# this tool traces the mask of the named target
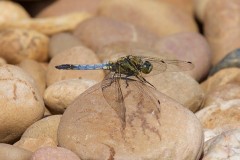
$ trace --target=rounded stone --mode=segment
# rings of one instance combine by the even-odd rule
[[[170,4],[158,1],[152,1],[124,0],[120,1],[116,0],[105,0],[101,5],[99,11],[100,15],[113,18],[122,21],[139,26],[149,31],[154,33],[159,36],[163,36],[170,35],[175,33],[184,32],[197,32],[197,26],[193,19],[193,17],[189,15],[180,9]]]
[[[65,32],[61,32],[61,33],[54,34],[50,39],[49,48],[49,55],[51,58],[60,53],[64,51],[64,50],[71,49],[71,48],[76,46],[80,46],[83,44],[77,39],[78,38],[74,36],[70,33]]]
[[[0,144],[0,159],[3,160],[29,160],[31,158],[32,152],[26,150],[9,144],[1,143]]]
[[[57,134],[58,126],[60,121],[61,115],[52,115],[54,116],[49,116],[38,121],[31,125],[23,134],[20,140],[13,145],[33,152],[42,147],[46,147],[48,146],[55,147],[58,145]]]
[[[47,86],[48,86],[58,81],[67,79],[71,79],[82,78],[100,81],[104,78],[104,72],[101,70],[90,71],[88,70],[59,70],[55,68],[55,66],[63,64],[93,64],[100,63],[99,59],[93,51],[85,47],[81,46],[77,47],[75,47],[65,51],[60,54],[59,54],[52,58],[48,66],[46,77],[47,82]]]
[[[0,23],[3,23],[9,21],[15,21],[21,19],[29,19],[30,17],[29,15],[23,7],[17,3],[10,1],[0,1]]]
[[[43,66],[39,63],[35,61],[30,59],[25,59],[27,60],[23,60],[20,64],[17,65],[29,74],[34,79],[39,90],[42,96],[46,87],[46,71]]]
[[[33,30],[17,29],[7,29],[5,30],[1,30],[0,33],[0,48],[1,48],[0,52],[0,56],[4,58],[8,63],[12,63],[15,64],[20,62],[25,59],[33,59],[39,61],[46,61],[48,57],[48,45],[49,41],[48,37],[40,33]]]
[[[239,141],[240,139],[240,129],[238,128],[239,129],[235,129],[224,132],[221,134],[209,140],[205,143],[204,150],[203,160],[224,159],[230,159],[235,160],[240,159],[239,151],[240,145]]]
[[[163,53],[167,54],[168,52],[176,57],[176,59],[187,61],[191,61],[194,65],[195,66],[193,70],[189,71],[190,75],[196,79],[197,81],[201,81],[202,79],[206,77],[211,66],[211,60],[212,56],[210,47],[204,37],[197,33],[194,33],[187,32],[183,33],[180,33],[165,37],[159,40],[155,43],[153,48],[160,54]]]
[[[42,118],[44,111],[44,106],[43,99],[40,94],[33,79],[26,73],[20,68],[12,65],[4,65],[0,67],[0,72],[1,76],[0,81],[0,94],[1,92],[0,101],[1,105],[0,116],[0,142],[12,142],[18,138],[19,138],[22,133],[32,124],[38,120]]]
[[[202,145],[203,139],[201,126],[198,120],[193,113],[186,109],[178,103],[164,95],[150,88],[135,81],[128,81],[128,88],[122,87],[122,90],[126,112],[122,112],[118,107],[123,106],[117,102],[121,99],[114,99],[118,96],[114,87],[106,87],[104,94],[106,98],[103,97],[103,93],[99,84],[91,88],[79,96],[67,109],[63,115],[59,125],[58,138],[60,146],[70,149],[83,159],[123,159],[127,160],[142,159],[171,159],[194,160],[199,158],[202,150]],[[121,81],[121,85],[126,85],[125,81]],[[125,116],[120,116],[125,114]]]
[[[58,147],[45,147],[41,148],[35,152],[33,154],[30,160],[80,160],[78,156],[70,150],[64,148]]]
[[[95,17],[85,21],[77,26],[74,32],[74,35],[80,39],[85,45],[92,49],[96,51],[103,47],[103,46],[118,42],[137,42],[142,43],[142,45],[150,46],[151,45],[158,39],[158,37],[151,33],[141,28],[140,28],[128,23],[126,23],[109,18],[105,17]],[[97,28],[95,27],[98,26]]]
[[[47,106],[51,111],[51,112],[58,113],[63,113],[66,109],[74,100],[77,97],[86,90],[90,87],[97,83],[96,81],[84,79],[71,79],[67,80],[63,80],[55,83],[49,86],[46,90],[44,94],[44,101]]]

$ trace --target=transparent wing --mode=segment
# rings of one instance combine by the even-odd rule
[[[123,126],[124,129],[126,125],[126,120],[125,116],[126,112],[126,109],[122,92],[120,84],[120,79],[121,81],[120,75],[115,73],[110,72],[104,79],[102,82],[102,89],[103,95],[105,99],[108,103],[115,111],[119,117],[122,120]]]
[[[176,60],[172,60],[164,59],[153,57],[148,57],[140,56],[140,58],[144,61],[149,61],[153,66],[153,70],[146,76],[149,76],[157,74],[164,72],[172,72],[187,71],[193,69],[194,67],[193,63],[188,61]]]

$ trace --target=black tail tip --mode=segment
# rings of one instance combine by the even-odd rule
[[[54,67],[57,69],[59,69],[62,70],[60,69],[65,70],[71,68],[70,65],[66,64],[61,64],[63,65],[58,65]]]

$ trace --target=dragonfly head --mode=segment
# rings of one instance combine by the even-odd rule
[[[153,65],[148,61],[146,61],[142,64],[141,68],[141,72],[145,74],[149,74],[152,70],[153,69]]]

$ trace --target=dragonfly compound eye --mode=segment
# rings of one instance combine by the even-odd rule
[[[149,61],[145,61],[142,66],[141,68],[141,72],[145,74],[148,74],[152,71],[153,67],[152,65]]]

